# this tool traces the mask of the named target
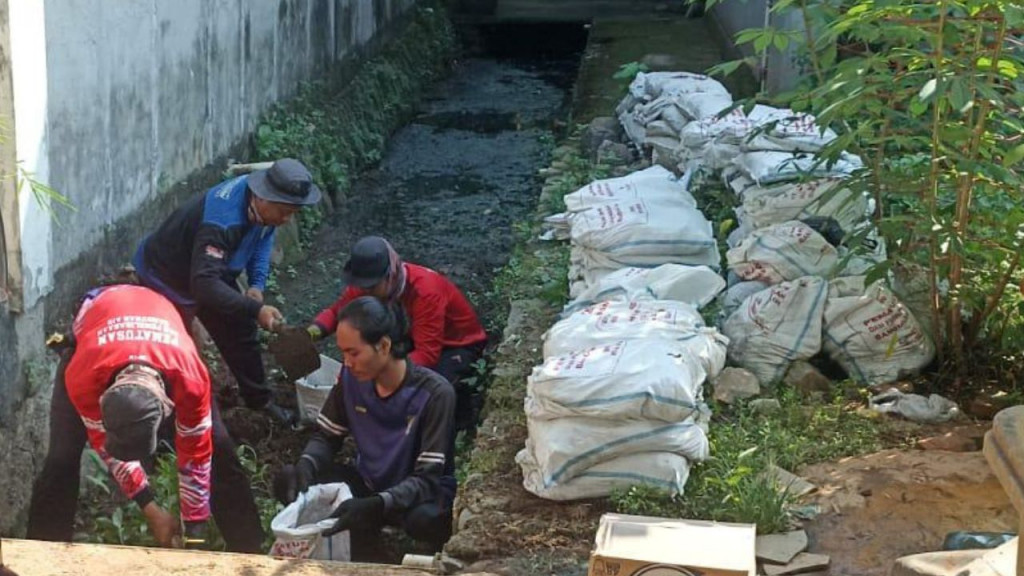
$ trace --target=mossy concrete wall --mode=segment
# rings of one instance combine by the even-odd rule
[[[30,205],[32,199],[23,191],[20,215],[2,214],[41,238],[42,245],[23,245],[26,269],[31,268],[22,311],[0,310],[0,534],[18,533],[24,522],[32,481],[41,465],[48,436],[48,409],[54,361],[43,349],[45,333],[67,324],[78,296],[101,274],[128,262],[137,242],[185,199],[221,180],[229,160],[268,160],[268,156],[253,157],[253,134],[274,105],[300,94],[304,82],[323,78],[337,86],[359,83],[368,61],[387,53],[426,10],[418,0],[227,0],[175,3],[174,11],[152,2],[125,2],[135,21],[95,3],[48,0],[45,12],[12,14],[11,28],[18,18],[31,19],[54,40],[45,44],[50,98],[42,110],[43,135],[32,161],[39,177],[67,195],[79,209],[56,224]],[[395,63],[396,69],[424,64],[417,59]],[[352,111],[377,117],[377,109]],[[340,126],[314,126],[314,130],[344,129]],[[78,31],[73,21],[90,24]],[[439,51],[430,51],[431,58],[443,59]],[[94,65],[92,77],[81,67]],[[91,50],[97,62],[83,56]]]

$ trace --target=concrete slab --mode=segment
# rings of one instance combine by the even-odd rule
[[[806,533],[801,530],[778,534],[772,534],[756,537],[756,556],[759,561],[774,564],[786,564],[792,561],[796,555],[806,550],[808,546],[808,539]]]
[[[118,574],[232,576],[278,576],[284,574],[291,576],[427,576],[428,572],[396,566],[279,559],[265,556],[102,545],[55,543],[25,540],[3,539],[4,563],[21,576],[107,576]]]

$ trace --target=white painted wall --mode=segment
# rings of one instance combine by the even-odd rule
[[[321,76],[336,60],[373,39],[381,27],[414,3],[406,0],[59,0],[19,0],[10,3],[18,155],[41,179],[66,195],[79,209],[63,228],[54,228],[32,202],[23,202],[22,232],[25,243],[26,307],[30,307],[52,288],[53,273],[96,243],[109,225],[133,212],[147,200],[223,154],[254,128],[259,117],[272,103],[295,94],[301,82]],[[351,12],[351,24],[337,20]]]
[[[43,350],[47,314],[60,309],[54,275],[98,245],[113,224],[133,214],[148,201],[221,156],[252,132],[261,115],[274,103],[295,94],[301,82],[317,78],[343,57],[351,56],[415,4],[415,0],[0,0],[0,19],[8,18],[16,157],[24,168],[68,197],[78,210],[57,224],[33,200],[27,186],[17,198],[24,281],[24,311],[0,315],[0,531],[7,534],[24,519],[32,482],[42,463],[41,454],[48,439],[48,411],[53,357]],[[138,238],[118,238],[128,253]],[[0,74],[7,56],[0,49]]]

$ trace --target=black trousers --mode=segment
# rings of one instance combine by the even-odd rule
[[[258,325],[256,321],[249,318],[224,315],[217,310],[200,307],[198,309],[176,306],[187,329],[191,328],[192,319],[196,317],[200,320],[238,383],[240,395],[248,408],[257,409],[264,408],[271,398],[271,387],[267,384],[258,335]],[[140,278],[143,284],[155,291],[163,293],[159,286],[149,284]],[[236,291],[238,286],[232,286]]]
[[[196,314],[211,337],[222,357],[238,383],[240,395],[248,408],[257,409],[265,407],[271,398],[271,389],[266,380],[262,356],[258,336],[258,325],[255,320],[224,315],[215,310],[201,307]]]
[[[375,545],[381,530],[385,525],[401,527],[408,536],[427,545],[432,553],[440,552],[451,536],[452,528],[452,502],[442,501],[422,504],[407,510],[389,512],[379,523],[364,525],[350,531],[353,560],[357,560],[360,552]],[[345,482],[350,488],[354,497],[367,497],[376,493],[367,486],[356,467],[349,465],[336,466],[328,475],[330,482]]]
[[[454,432],[475,429],[484,397],[478,387],[465,383],[466,379],[475,376],[475,364],[481,357],[486,346],[486,342],[468,347],[443,349],[434,370],[449,381],[454,387],[456,394],[455,425]]]
[[[57,370],[50,412],[50,430],[49,447],[42,471],[34,484],[29,513],[27,538],[54,541],[71,541],[79,493],[81,456],[87,440],[87,433],[80,416],[70,401],[65,384],[64,371],[72,354],[66,353]],[[213,444],[211,483],[211,510],[230,552],[261,553],[264,534],[248,478],[236,454],[236,445],[228,433],[221,419],[217,405],[213,402],[211,417],[212,422]]]

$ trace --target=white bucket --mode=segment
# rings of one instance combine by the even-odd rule
[[[341,369],[341,363],[327,356],[320,355],[321,367],[307,376],[295,381],[299,418],[306,423],[315,423],[319,415],[320,411],[336,381]]]

